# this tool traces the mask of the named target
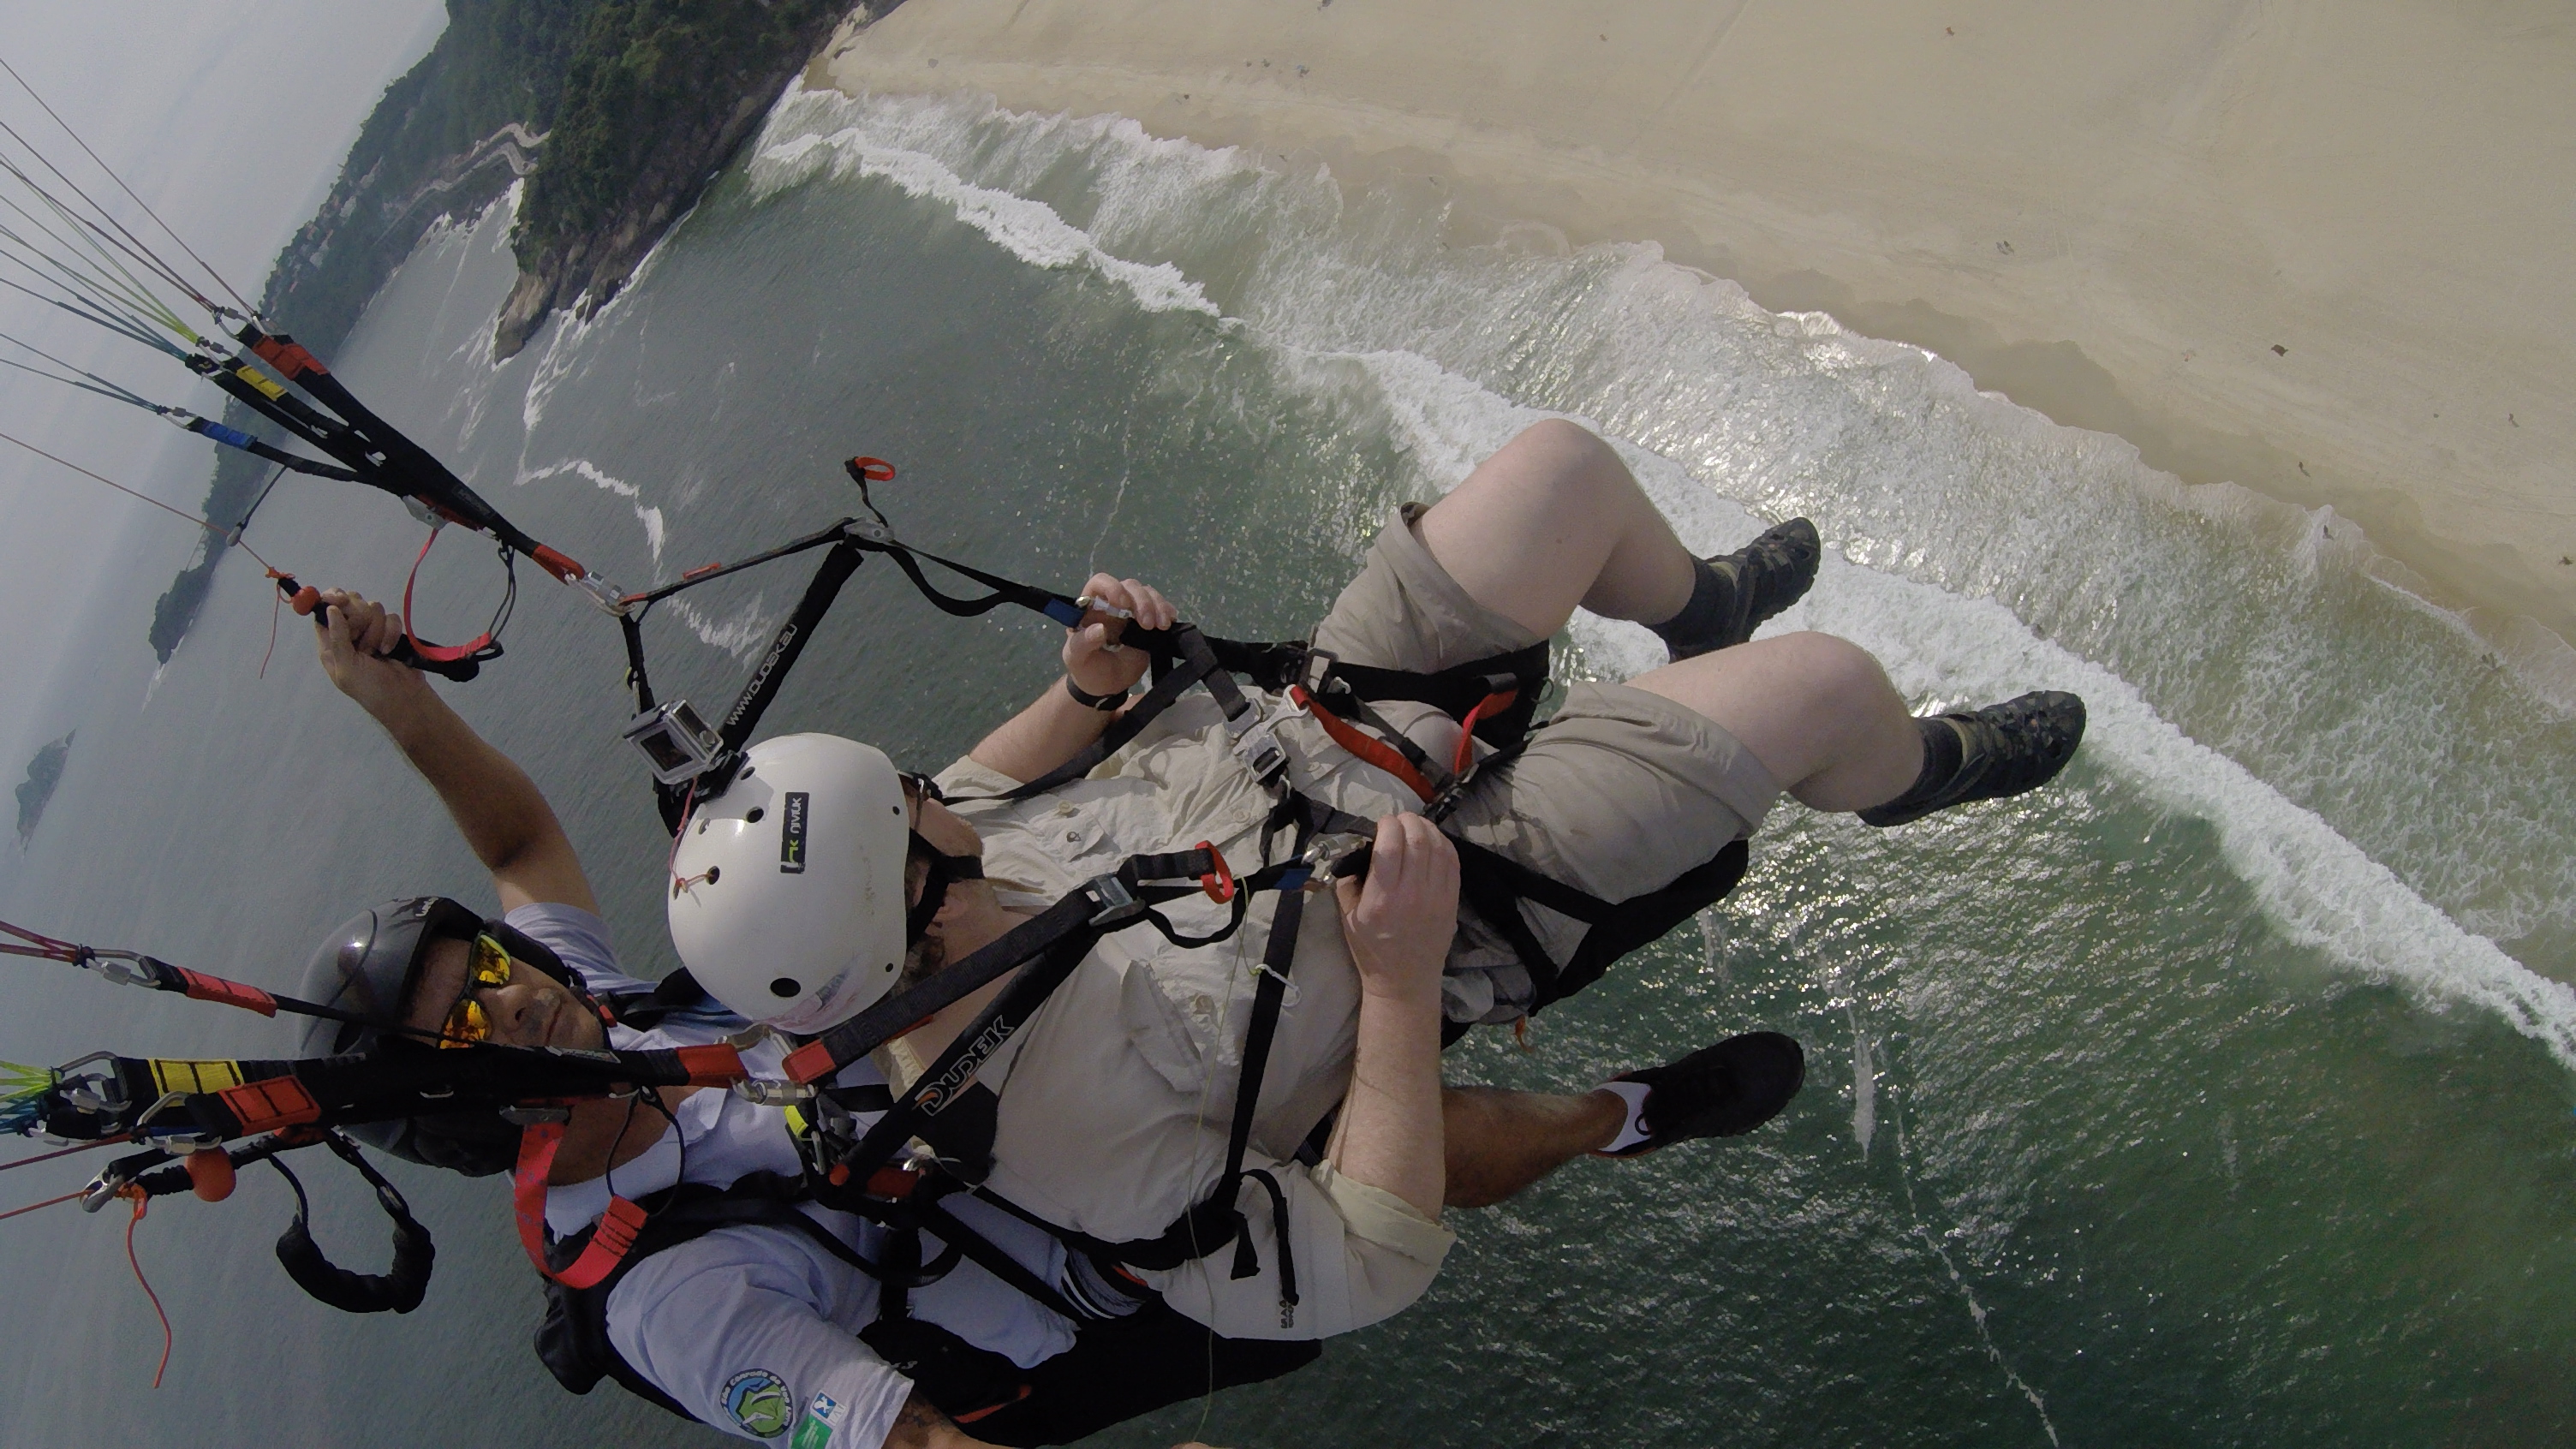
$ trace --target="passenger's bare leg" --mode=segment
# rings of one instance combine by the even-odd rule
[[[1833,636],[1809,632],[1760,640],[1659,668],[1628,681],[1631,686],[1673,700],[1719,724],[1750,750],[1789,794],[1813,808],[1827,812],[1864,809],[1896,798],[1923,770],[1924,746],[1920,728],[1874,658],[1858,646]]]
[[[1570,422],[1549,419],[1522,432],[1477,468],[1419,520],[1420,538],[1433,557],[1477,601],[1543,637],[1561,630],[1577,605],[1607,617],[1653,623],[1669,619],[1689,602],[1694,584],[1693,559],[1611,448],[1590,431]]]
[[[1484,1207],[1513,1196],[1576,1157],[1607,1146],[1626,1122],[1627,1107],[1616,1094],[1602,1090],[1576,1095],[1530,1093],[1487,1087],[1446,1087],[1442,1095],[1447,1207]]]

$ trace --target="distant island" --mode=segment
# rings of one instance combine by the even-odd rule
[[[29,841],[61,780],[67,755],[76,731],[42,747],[29,762],[26,778],[17,788],[19,840],[23,848]]]
[[[750,133],[775,96],[853,9],[850,0],[448,0],[449,23],[429,55],[390,86],[363,126],[330,195],[281,252],[260,300],[273,330],[286,332],[329,359],[383,283],[439,220],[476,216],[515,181],[526,182],[512,241],[521,276],[495,322],[496,355],[514,356],[557,307],[587,313],[612,298],[655,243]],[[195,557],[157,601],[148,638],[159,660],[169,660],[200,612],[229,540],[206,534]],[[230,448],[219,452],[202,516],[237,526],[256,504],[272,465]],[[223,421],[275,443],[281,439],[264,421],[234,402]],[[901,0],[879,0],[861,8],[882,15]]]

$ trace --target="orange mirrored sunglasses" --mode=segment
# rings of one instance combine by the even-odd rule
[[[468,979],[445,1023],[438,1045],[443,1049],[469,1046],[488,1040],[492,1033],[491,1018],[475,995],[479,990],[505,986],[510,983],[513,961],[506,949],[492,935],[480,934],[471,943]]]

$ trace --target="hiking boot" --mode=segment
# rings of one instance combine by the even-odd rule
[[[1925,743],[1925,766],[1915,785],[1886,804],[1856,812],[1864,823],[1878,827],[1901,825],[1950,806],[2014,796],[2053,780],[2073,756],[2084,733],[2086,717],[2083,701],[2071,692],[2039,691],[1971,712],[1942,715],[1918,720]]]
[[[1621,1074],[1613,1083],[1642,1083],[1649,1089],[1641,1106],[1632,1113],[1634,1130],[1643,1138],[1595,1155],[1623,1158],[1640,1156],[1693,1138],[1743,1135],[1779,1114],[1803,1085],[1804,1054],[1797,1041],[1780,1033],[1764,1031],[1734,1036],[1667,1065]]]
[[[1756,628],[1799,600],[1813,583],[1821,560],[1821,541],[1811,521],[1801,517],[1773,526],[1737,552],[1697,560],[1695,593],[1680,615],[1653,630],[1666,641],[1671,659],[1678,661],[1748,641]]]

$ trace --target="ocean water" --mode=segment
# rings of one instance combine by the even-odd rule
[[[1455,1216],[1463,1241],[1427,1299],[1288,1380],[1169,1411],[1101,1442],[1517,1444],[2540,1444],[2576,1434],[2576,991],[2576,724],[2456,621],[2379,582],[2350,523],[2154,473],[2119,439],[2055,427],[1923,352],[1777,313],[1645,246],[1568,249],[1541,227],[1469,235],[1431,185],[1348,188],[1312,164],[1149,138],[1131,122],[1020,116],[967,100],[791,95],[617,303],[493,366],[488,321],[509,282],[506,208],[425,242],[335,363],[356,387],[534,533],[636,588],[855,512],[840,458],[871,452],[902,470],[877,496],[906,538],[1008,574],[1072,585],[1096,567],[1152,579],[1218,633],[1288,638],[1318,619],[1392,503],[1436,497],[1520,426],[1571,415],[1611,436],[1690,544],[1714,551],[1805,512],[1831,546],[1812,598],[1775,624],[1858,639],[1924,708],[2061,686],[2092,705],[2085,752],[2052,789],[1884,833],[1782,804],[1738,893],[1537,1023],[1526,1047],[1486,1032],[1451,1053],[1451,1079],[1570,1089],[1759,1026],[1808,1044],[1809,1087],[1776,1125],[1628,1165],[1583,1161],[1505,1207]],[[2,1442],[714,1443],[614,1390],[565,1396],[526,1350],[538,1303],[498,1185],[401,1170],[442,1251],[428,1303],[408,1317],[352,1321],[300,1297],[267,1256],[290,1199],[264,1170],[225,1205],[165,1200],[133,1236],[178,1333],[165,1388],[149,1390],[160,1330],[125,1262],[124,1224],[62,1208],[0,1224]],[[474,897],[482,876],[385,741],[322,681],[293,618],[260,678],[270,619],[256,569],[235,558],[194,636],[157,675],[131,621],[102,624],[71,770],[31,848],[0,879],[8,919],[284,988],[321,932],[367,900],[435,888]],[[656,899],[662,850],[642,771],[615,738],[626,713],[614,625],[531,569],[504,660],[448,698],[543,784],[580,846],[635,967],[669,968]],[[882,564],[855,578],[768,723],[858,734],[921,766],[948,760],[1054,675],[1050,628],[1032,619],[948,620]],[[274,1025],[33,965],[10,966],[0,1058],[263,1053]],[[280,487],[251,542],[301,576],[397,595],[420,529],[376,496],[299,478]],[[693,592],[650,624],[657,685],[718,705],[804,583],[793,564]],[[418,623],[436,638],[473,633],[499,585],[488,548],[448,538],[419,575]],[[381,1267],[385,1231],[348,1173],[313,1164],[318,1234],[345,1262]],[[1642,629],[1578,617],[1560,671],[1614,679],[1658,661]],[[77,1185],[68,1163],[12,1176],[10,1206]]]

